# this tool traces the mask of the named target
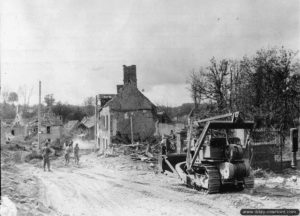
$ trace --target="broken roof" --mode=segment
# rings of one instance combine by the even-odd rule
[[[17,127],[21,126],[22,127],[27,125],[30,124],[31,120],[32,122],[32,118],[26,119],[23,118],[19,120],[16,119],[11,125],[11,127]]]
[[[71,120],[69,121],[64,125],[65,129],[70,130],[74,129],[80,122],[77,120]]]
[[[121,89],[119,93],[104,105],[104,107],[110,107],[112,110],[117,111],[126,111],[145,110],[151,110],[156,109],[156,106],[143,94],[142,94],[134,84],[127,84]]]
[[[62,126],[63,124],[62,119],[58,116],[57,116],[52,113],[44,113],[44,114],[41,118],[41,125],[44,126]],[[30,126],[34,126],[35,125],[38,123],[38,118],[36,118],[30,122],[29,123]]]
[[[90,128],[95,126],[95,114],[94,116],[86,117],[83,118],[81,122],[85,127]]]

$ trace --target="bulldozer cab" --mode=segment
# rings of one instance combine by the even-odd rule
[[[237,133],[234,129],[232,130],[209,130],[205,138],[203,146],[215,146],[224,147],[229,144],[234,144],[244,146],[245,144],[246,139],[245,138],[246,134],[248,134],[249,130],[243,130],[243,132],[239,131],[239,133]]]
[[[191,127],[189,132],[190,134],[191,140],[188,140],[187,155],[187,165],[190,169],[196,162],[198,164],[206,160],[214,161],[219,160],[225,160],[226,152],[226,148],[230,146],[235,149],[238,148],[237,152],[248,152],[242,150],[247,148],[247,144],[248,138],[246,138],[247,131],[248,133],[247,137],[249,137],[249,134],[252,129],[254,125],[254,121],[244,121],[241,116],[239,112],[236,112],[205,119],[193,122],[193,125],[197,127],[196,130],[201,131],[201,132],[197,139],[194,149],[192,147],[192,134],[196,134],[191,130],[195,130],[195,128]],[[244,132],[241,138],[237,136],[236,129]],[[224,118],[228,118],[231,117],[231,120],[219,120]],[[228,159],[232,161],[232,158]],[[243,142],[240,140],[243,139]]]

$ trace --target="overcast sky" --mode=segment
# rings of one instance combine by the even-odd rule
[[[1,54],[2,88],[17,92],[20,85],[34,86],[33,103],[38,102],[38,80],[42,80],[42,95],[53,93],[57,101],[67,102],[71,104],[82,104],[84,98],[102,93],[116,93],[116,84],[121,84],[123,80],[122,65],[137,65],[137,76],[139,89],[144,89],[144,94],[156,104],[169,105],[177,105],[191,101],[186,82],[188,75],[192,69],[197,69],[201,66],[206,66],[209,60],[213,55],[217,58],[238,58],[244,55],[252,56],[257,49],[277,46],[282,46],[296,50],[300,50],[300,0],[222,0],[218,1],[208,0],[107,0],[2,0],[1,11]]]

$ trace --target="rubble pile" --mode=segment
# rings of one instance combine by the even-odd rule
[[[149,143],[135,143],[137,144],[119,145],[114,147],[114,153],[116,154],[120,154],[129,155],[132,160],[135,161],[140,161],[148,163],[153,163],[157,162],[158,158],[159,148],[159,144],[153,145],[152,145]]]
[[[151,153],[146,154],[146,153],[134,153],[130,154],[132,160],[139,160],[149,163],[155,162],[158,160],[152,156],[154,155],[151,156]]]
[[[40,191],[40,184],[37,178],[33,177],[27,173],[26,174],[26,170],[22,170],[18,168],[18,164],[23,163],[24,159],[23,155],[24,151],[11,151],[6,148],[3,149],[1,145],[1,194],[3,203],[5,200],[5,205],[1,206],[1,215],[7,215],[6,213],[13,215],[39,215],[46,212],[45,211],[41,211],[43,204],[38,200]],[[5,208],[9,206],[9,209]],[[13,211],[15,207],[16,211]],[[51,212],[48,209],[47,212]]]

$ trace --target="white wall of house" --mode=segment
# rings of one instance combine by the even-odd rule
[[[110,117],[111,119],[110,113],[110,109],[109,107],[105,107],[100,111],[99,116],[97,123],[97,129],[98,127],[97,134],[97,145],[98,143],[100,153],[102,154],[106,152],[108,150],[111,143],[111,138],[110,140],[111,134],[111,122]]]

